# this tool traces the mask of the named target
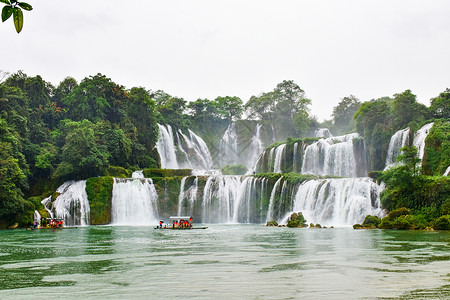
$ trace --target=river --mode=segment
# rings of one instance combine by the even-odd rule
[[[442,299],[450,297],[450,232],[393,231],[377,230],[354,230],[350,228],[318,229],[298,229],[265,227],[260,225],[223,225],[211,224],[207,230],[179,231],[161,231],[148,227],[106,226],[91,226],[53,231],[0,230],[0,299],[46,298],[83,299],[87,298],[206,299],[315,299],[435,298]]]

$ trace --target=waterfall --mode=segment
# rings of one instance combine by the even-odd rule
[[[298,143],[297,141],[294,145],[293,152],[293,166],[292,164],[293,168],[292,171],[294,172],[298,172],[297,167],[297,165],[298,161],[297,163],[298,157],[297,159],[298,153],[297,154],[298,148]]]
[[[158,221],[157,204],[158,195],[151,179],[130,179],[114,178],[114,182],[112,194],[111,215],[112,224],[119,225],[150,225],[157,224]]]
[[[132,174],[132,178],[135,179],[140,178],[144,178],[144,175],[142,170],[138,170],[140,171],[134,171]]]
[[[211,155],[205,142],[200,137],[190,130],[188,130],[189,136],[183,134],[181,130],[179,130],[174,134],[170,125],[164,125],[158,124],[160,131],[160,136],[157,142],[156,147],[161,158],[161,168],[175,169],[184,168],[189,168],[208,169],[212,167],[212,160]]]
[[[36,210],[35,209],[33,217],[33,221],[37,223],[37,225],[40,225],[41,223],[41,217],[40,213]]]
[[[234,122],[229,125],[224,133],[220,142],[219,155],[220,166],[225,166],[231,164],[237,164],[239,160],[238,155],[238,140],[236,132],[236,127]]]
[[[422,160],[424,155],[425,149],[425,142],[426,138],[434,124],[433,122],[425,125],[416,132],[414,136],[413,144],[418,150],[418,157]]]
[[[450,172],[450,166],[448,167],[447,168],[445,172],[444,172],[443,176],[449,176]]]
[[[158,124],[160,134],[156,146],[161,159],[161,168],[178,169],[178,166],[174,141],[172,129],[170,125],[165,126]]]
[[[60,194],[52,204],[53,215],[57,218],[63,218],[65,225],[71,226],[78,225],[89,225],[90,223],[89,219],[90,215],[90,208],[85,189],[86,187],[86,180],[79,181],[71,181],[65,182],[55,191]]]
[[[205,142],[200,137],[190,130],[188,130],[189,133],[195,150],[202,159],[203,162],[204,160],[204,164],[200,168],[207,169],[211,168],[213,164],[212,161],[211,155],[207,146]],[[192,166],[192,168],[198,168],[198,166]]]
[[[207,181],[204,189],[202,207],[203,211],[202,217],[202,221],[206,223],[228,223],[233,222],[234,204],[237,198],[242,176],[223,175],[221,176],[210,176]]]
[[[179,216],[184,215],[193,215],[194,205],[194,203],[197,197],[198,187],[198,177],[196,176],[191,186],[187,189],[185,189],[186,181],[189,177],[187,176],[183,177],[181,181],[180,192],[178,199],[178,214]]]
[[[370,178],[344,178],[342,179],[334,179],[312,180],[306,181],[301,184],[298,189],[294,200],[293,211],[297,212],[301,211],[308,223],[317,223],[328,226],[351,226],[357,223],[362,223],[366,215],[375,215],[382,217],[384,213],[381,208],[380,197],[383,187],[377,184]],[[282,222],[287,222],[286,216]]]
[[[277,191],[282,179],[282,177],[280,177],[276,182],[271,192],[270,200],[269,201],[269,206],[267,214],[266,221],[271,221],[273,218],[274,202],[276,194]]]
[[[314,133],[314,137],[325,137],[323,138],[333,137],[333,136],[329,130],[328,128],[318,128],[320,129],[316,129]]]
[[[385,169],[383,170],[387,170],[390,167],[394,166],[397,163],[396,158],[400,153],[400,149],[408,145],[409,144],[410,128],[406,128],[398,131],[391,137],[386,158]]]
[[[49,215],[50,219],[51,218],[55,217],[53,216],[53,212],[51,210],[49,206],[50,203],[51,205],[51,201],[52,197],[50,196],[46,198],[41,201],[41,202],[44,206],[44,207],[47,211]]]
[[[307,173],[319,175],[331,175],[347,177],[356,177],[358,173],[365,173],[365,171],[358,170],[357,161],[355,154],[353,140],[354,139],[360,136],[356,133],[346,135],[322,139],[306,147],[303,160],[301,172],[305,174]]]
[[[255,128],[254,133],[252,137],[250,147],[249,158],[246,164],[246,165],[249,169],[253,167],[256,163],[259,157],[264,150],[264,146],[262,141],[261,138],[261,129],[262,125],[258,124],[257,124]]]
[[[275,156],[273,172],[276,173],[280,173],[282,172],[281,167],[281,162],[282,158],[286,145],[287,144],[282,144],[278,146],[277,146],[275,150]]]

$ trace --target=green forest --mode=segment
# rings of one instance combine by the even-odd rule
[[[425,210],[433,218],[450,214],[450,193],[448,177],[441,176],[450,164],[450,89],[445,90],[430,101],[429,107],[420,103],[410,89],[389,97],[361,100],[351,95],[342,98],[334,108],[331,118],[321,123],[310,111],[311,101],[297,83],[289,80],[282,81],[272,89],[253,96],[245,102],[237,96],[219,96],[214,99],[201,99],[191,102],[160,90],[151,90],[141,87],[126,88],[102,74],[87,77],[79,82],[69,76],[55,86],[38,76],[31,77],[20,71],[11,75],[2,72],[0,78],[0,227],[6,227],[15,222],[25,224],[43,196],[50,195],[63,181],[101,176],[121,176],[135,170],[160,168],[160,159],[155,147],[159,135],[157,123],[168,124],[178,129],[185,130],[189,128],[200,135],[210,147],[218,142],[222,133],[231,121],[246,120],[256,120],[263,124],[272,124],[278,140],[311,137],[316,129],[326,126],[335,135],[358,131],[365,140],[371,176],[385,182],[387,186],[382,198],[384,207],[393,210],[403,207],[414,210]],[[414,149],[406,149],[400,158],[406,164],[382,173],[390,137],[398,130],[407,127],[416,130],[431,120],[436,123],[427,139],[426,154],[419,173]]]

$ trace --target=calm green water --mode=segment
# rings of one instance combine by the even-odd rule
[[[367,230],[358,231],[347,228],[325,229],[305,229],[269,228],[257,225],[212,225],[206,230],[182,231],[161,231],[146,227],[88,227],[55,231],[0,230],[0,299],[39,298],[122,298],[169,299],[184,298],[221,299],[312,299],[411,298],[443,299],[450,298],[450,232],[418,232]]]

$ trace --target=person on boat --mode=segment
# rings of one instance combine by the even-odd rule
[[[163,221],[161,219],[160,224],[160,228],[162,228]]]

